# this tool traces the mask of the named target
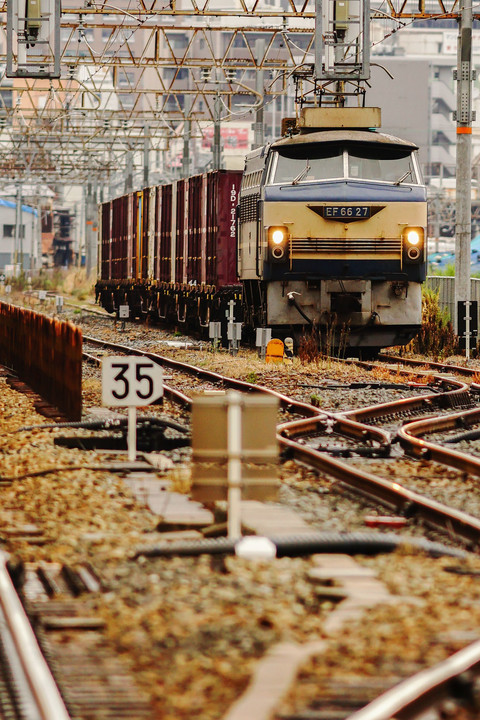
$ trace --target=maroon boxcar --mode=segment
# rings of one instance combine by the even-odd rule
[[[236,212],[242,172],[219,170],[131,193],[102,204],[100,210],[99,257],[99,279],[97,283],[97,296],[105,308],[111,312],[118,311],[119,305],[128,303],[133,316],[150,316],[198,327],[206,327],[211,319],[224,320],[226,309],[232,298],[236,304],[236,319],[240,319],[241,296],[236,269]]]

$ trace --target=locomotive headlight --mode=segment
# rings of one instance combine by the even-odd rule
[[[288,228],[283,226],[270,226],[267,231],[269,250],[269,254],[271,262],[285,262],[288,258],[287,247],[289,235]]]
[[[409,230],[407,234],[407,241],[409,245],[415,246],[419,245],[419,244],[421,240],[419,232],[416,230]]]
[[[403,232],[403,253],[404,261],[408,263],[419,263],[423,261],[424,253],[424,229],[421,227],[406,227]]]
[[[271,236],[273,245],[279,245],[284,242],[285,238],[285,234],[283,229],[274,229]]]

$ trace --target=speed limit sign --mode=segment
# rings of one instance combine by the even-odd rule
[[[110,356],[103,359],[102,364],[102,403],[107,406],[139,407],[148,405],[163,396],[163,373],[161,367],[149,358],[133,356]]]

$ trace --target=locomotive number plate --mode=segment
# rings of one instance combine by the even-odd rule
[[[323,217],[326,219],[338,219],[342,220],[347,219],[360,219],[369,218],[371,209],[370,206],[323,206]]]

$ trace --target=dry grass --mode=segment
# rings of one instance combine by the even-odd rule
[[[85,269],[73,267],[67,270],[55,268],[51,270],[43,271],[32,277],[30,283],[25,274],[11,280],[12,290],[19,292],[24,292],[30,290],[47,290],[47,291],[70,296],[82,301],[88,298],[94,298],[94,281],[91,279],[87,279]]]
[[[306,364],[313,363],[317,364],[322,360],[328,357],[334,357],[343,358],[347,347],[350,329],[348,325],[344,324],[340,327],[340,333],[336,315],[332,313],[328,319],[325,328],[325,332],[321,333],[315,324],[310,331],[305,333],[300,341],[297,353],[298,357],[302,364]]]
[[[72,268],[66,272],[63,278],[62,289],[65,294],[71,295],[80,300],[84,300],[89,297],[92,297],[94,292],[94,282],[86,277],[86,272],[84,268]]]
[[[458,354],[459,350],[459,341],[454,331],[448,311],[439,307],[439,293],[424,287],[422,294],[422,326],[420,332],[406,347],[407,352],[430,356],[436,359],[440,359]]]

